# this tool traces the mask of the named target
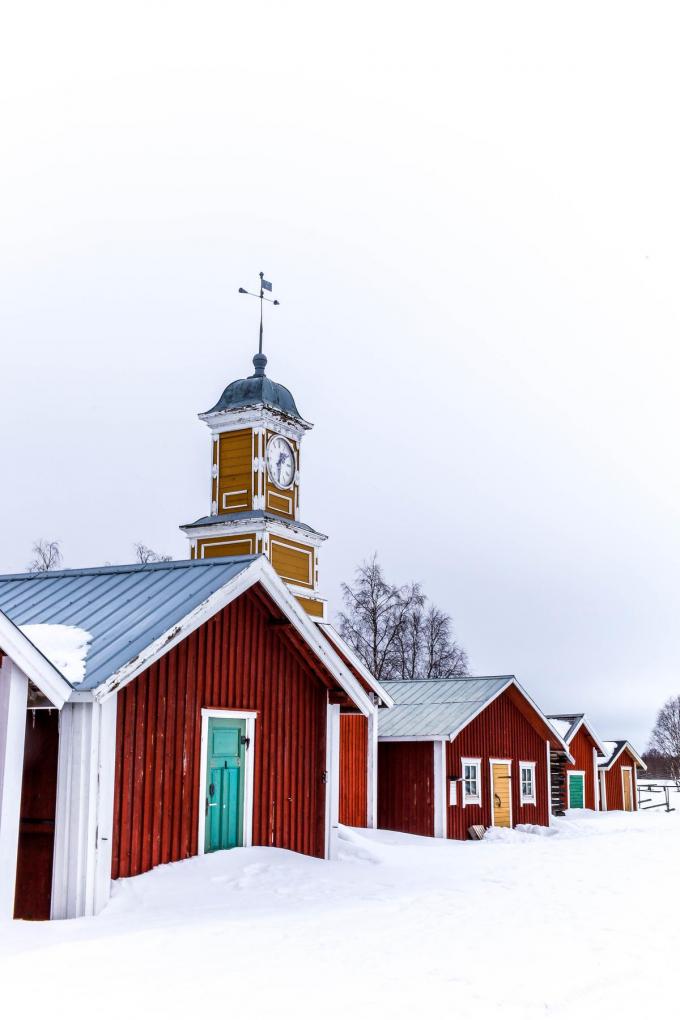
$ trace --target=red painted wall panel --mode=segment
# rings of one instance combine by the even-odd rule
[[[342,824],[359,827],[367,827],[367,781],[368,745],[368,719],[362,715],[345,713],[340,715],[340,789],[339,820]]]
[[[593,755],[594,744],[585,726],[581,726],[569,745],[569,751],[576,761],[574,765],[566,764],[567,784],[569,771],[585,771],[584,785],[585,805],[587,809],[595,810],[594,774],[595,770]]]
[[[434,836],[434,754],[432,741],[412,742],[380,742],[378,757],[378,827],[427,836]]]
[[[457,807],[449,806],[447,814],[447,832],[450,838],[466,839],[469,827],[474,824],[491,825],[491,787],[489,758],[511,759],[512,824],[528,824],[549,825],[549,818],[546,740],[533,727],[521,712],[510,694],[506,691],[496,699],[466,727],[453,743],[447,745],[447,775],[462,776],[461,757],[482,758],[482,802],[480,806],[474,805],[462,806],[462,783],[457,783]],[[536,762],[536,805],[520,805],[520,761]]]
[[[623,792],[621,767],[630,767],[632,771],[635,761],[628,752],[624,751],[616,761],[610,770],[605,773],[606,783],[607,810],[623,810]],[[635,771],[632,772],[633,809],[637,811],[637,793],[635,781]]]
[[[138,874],[160,864],[196,855],[198,843],[201,707],[258,711],[255,733],[253,844],[283,847],[322,858],[325,847],[325,766],[327,690],[320,678],[287,640],[280,627],[270,627],[270,613],[249,592],[236,600],[170,651],[118,694],[117,738],[112,875],[116,877]]]

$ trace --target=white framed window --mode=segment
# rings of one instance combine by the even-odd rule
[[[480,805],[482,800],[481,781],[481,758],[461,758],[462,780],[462,802],[463,806],[470,805]]]
[[[536,804],[536,780],[535,775],[536,767],[535,763],[529,762],[520,762],[520,804]]]

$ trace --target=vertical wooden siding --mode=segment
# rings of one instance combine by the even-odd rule
[[[633,795],[633,810],[637,810],[637,793],[633,768],[635,762],[628,752],[624,751],[616,761],[610,770],[605,773],[607,806],[607,810],[624,810],[622,779],[621,771],[622,767],[631,767],[631,780]]]
[[[384,742],[380,741],[378,756],[378,827],[427,836],[434,836],[434,754],[432,741]]]
[[[367,772],[368,750],[368,721],[365,716],[356,714],[340,714],[340,792],[339,821],[345,825],[361,827],[367,827]]]
[[[511,759],[512,823],[548,825],[549,819],[546,738],[538,732],[518,709],[506,691],[496,699],[467,726],[454,742],[447,745],[447,776],[462,776],[461,757],[482,758],[482,804],[462,807],[462,783],[457,784],[457,805],[447,807],[447,833],[450,838],[466,839],[469,827],[474,824],[491,825],[491,791],[489,758]],[[520,805],[520,784],[519,761],[536,762],[536,805]]]
[[[581,726],[569,746],[570,753],[575,758],[575,764],[566,764],[567,782],[569,771],[585,771],[584,786],[584,808],[595,810],[594,787],[594,773],[593,752],[594,744],[585,727]]]
[[[269,627],[269,613],[248,593],[221,611],[118,693],[118,705],[112,876],[136,875],[157,865],[196,855],[198,846],[199,792],[201,707],[256,711],[254,779],[253,843],[286,848],[322,858],[325,846],[325,759],[327,694],[322,682],[282,637],[280,628]]]

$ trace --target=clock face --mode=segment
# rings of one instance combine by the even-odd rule
[[[295,475],[295,458],[293,450],[287,440],[280,436],[275,436],[269,442],[267,448],[267,465],[269,476],[273,483],[280,488],[289,488],[293,483]]]

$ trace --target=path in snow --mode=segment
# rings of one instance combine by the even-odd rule
[[[342,830],[341,860],[328,863],[273,849],[233,850],[163,867],[147,875],[115,883],[111,905],[96,919],[36,924],[17,922],[0,926],[0,983],[4,1016],[91,1018],[196,1018],[209,1013],[230,1018],[390,1017],[453,1016],[460,1018],[634,1018],[668,1006],[675,1016],[678,896],[674,880],[680,853],[680,813],[605,814],[577,811],[548,831],[495,831],[481,843],[458,843],[379,832]]]

